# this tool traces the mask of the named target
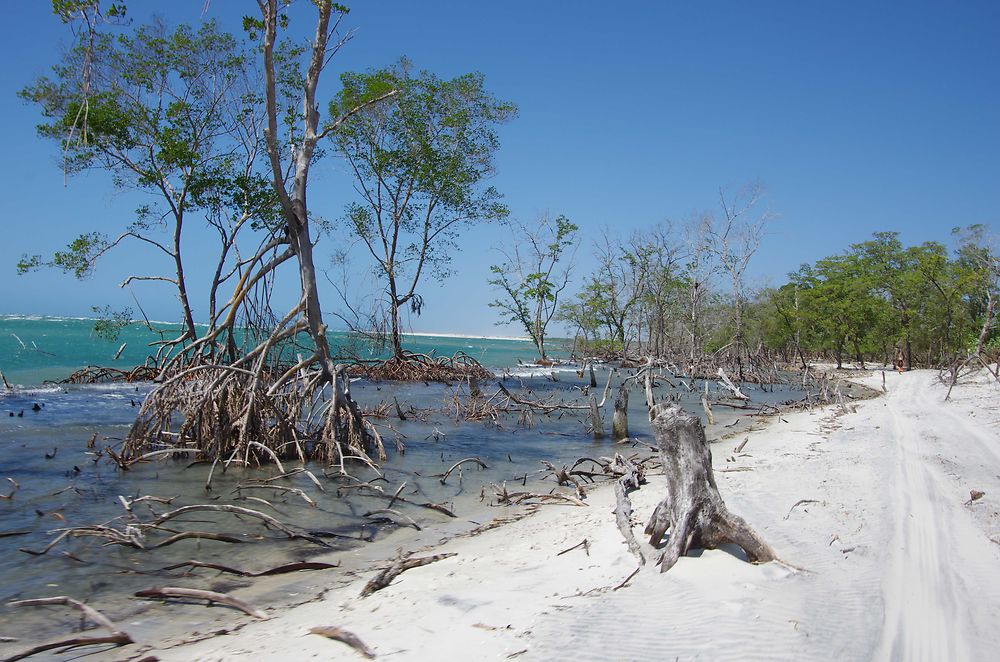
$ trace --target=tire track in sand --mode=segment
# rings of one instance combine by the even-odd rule
[[[875,660],[937,661],[969,659],[960,589],[954,568],[955,558],[948,508],[940,482],[921,453],[924,442],[920,435],[934,416],[927,415],[920,428],[901,411],[898,402],[921,397],[916,380],[900,380],[897,388],[886,397],[886,405],[891,423],[895,457],[895,474],[886,478],[892,480],[890,513],[894,526],[890,544],[890,556],[882,586],[882,595],[885,612],[881,637],[873,656]]]

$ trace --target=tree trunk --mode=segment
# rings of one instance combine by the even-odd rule
[[[401,344],[401,338],[399,318],[399,309],[393,294],[393,300],[390,306],[391,330],[391,340],[393,357],[401,360],[403,356]]]
[[[774,551],[742,518],[730,512],[721,498],[713,475],[711,453],[700,421],[677,406],[658,405],[651,413],[652,425],[658,444],[663,469],[668,481],[666,497],[657,505],[645,529],[651,545],[658,546],[666,533],[670,533],[660,561],[661,572],[667,571],[692,548],[714,549],[725,543],[733,543],[743,549],[751,563],[761,563],[777,559]]]
[[[617,441],[627,438],[629,435],[627,410],[628,406],[629,393],[627,384],[622,383],[619,388],[618,396],[615,403],[612,424],[612,438]]]
[[[975,356],[981,356],[991,329],[993,321],[995,304],[995,297],[992,289],[988,291],[988,302],[984,322],[979,335],[975,351]]]

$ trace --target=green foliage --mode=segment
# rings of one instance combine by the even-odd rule
[[[498,324],[519,324],[533,341],[543,360],[545,356],[544,346],[546,327],[556,313],[560,294],[568,286],[571,264],[557,272],[557,265],[564,259],[566,252],[576,245],[578,226],[561,214],[553,222],[544,217],[533,230],[523,226],[516,227],[514,233],[514,245],[507,254],[507,258],[502,264],[490,266],[492,276],[488,283],[501,292],[501,296],[488,305],[501,311],[501,319]]]
[[[447,278],[452,254],[460,248],[457,241],[461,227],[505,218],[509,212],[496,188],[484,184],[494,171],[494,158],[500,143],[494,127],[515,117],[516,106],[497,99],[486,90],[483,74],[473,73],[446,80],[425,71],[415,71],[405,58],[392,67],[361,73],[346,73],[341,76],[342,89],[328,109],[332,122],[324,129],[352,170],[361,199],[346,206],[343,224],[368,248],[375,276],[386,284],[386,307],[392,316],[393,328],[398,331],[397,308],[417,300],[416,289],[424,272],[438,278]]]
[[[117,341],[122,330],[133,322],[131,308],[126,307],[119,311],[112,310],[109,306],[100,307],[94,306],[90,309],[98,316],[94,323],[93,330],[97,336],[111,342]]]
[[[970,231],[951,257],[944,245],[934,242],[906,247],[895,232],[878,232],[870,240],[852,245],[846,253],[825,258],[790,275],[790,283],[767,293],[762,306],[761,334],[768,345],[777,349],[797,343],[806,353],[830,353],[839,360],[847,354],[859,360],[893,358],[900,350],[914,362],[941,363],[974,345],[984,322],[988,293],[997,289],[996,276],[991,276],[982,232]]]
[[[62,251],[56,251],[51,259],[45,260],[39,255],[23,256],[17,265],[18,274],[24,274],[45,267],[57,268],[66,273],[70,273],[76,278],[81,280],[91,275],[97,260],[110,246],[106,236],[97,232],[91,232],[80,235],[67,245],[66,249]]]

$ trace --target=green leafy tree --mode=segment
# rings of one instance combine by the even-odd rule
[[[459,230],[472,224],[504,219],[508,211],[496,189],[484,184],[494,171],[494,158],[500,143],[494,127],[515,117],[515,104],[499,100],[486,90],[483,75],[472,72],[446,81],[426,71],[415,72],[405,59],[394,66],[365,73],[349,73],[342,76],[343,89],[329,108],[332,115],[349,116],[332,136],[337,151],[348,161],[361,199],[347,206],[345,224],[370,258],[374,275],[384,286],[383,310],[389,321],[391,347],[395,358],[402,359],[400,311],[406,307],[418,315],[424,304],[418,288],[425,273],[440,279],[447,277],[452,254],[459,248]],[[392,93],[385,103],[365,105],[369,101]]]
[[[521,224],[513,224],[513,245],[504,252],[505,259],[501,264],[491,266],[492,279],[488,283],[502,292],[502,296],[488,305],[499,310],[503,316],[501,324],[515,323],[520,325],[532,340],[542,361],[548,360],[545,348],[546,329],[558,310],[560,296],[569,284],[572,271],[572,251],[576,247],[578,227],[561,214],[553,220],[545,215],[531,227]]]
[[[17,266],[21,273],[43,266],[56,267],[81,279],[90,274],[101,257],[125,241],[136,242],[166,260],[167,270],[128,276],[122,286],[138,282],[169,283],[176,291],[184,331],[171,344],[187,343],[199,337],[185,270],[184,241],[193,213],[204,217],[218,232],[222,247],[206,310],[214,327],[217,321],[219,288],[228,278],[241,278],[286,241],[277,222],[275,193],[256,169],[260,140],[261,103],[251,65],[252,55],[243,44],[210,21],[196,29],[183,25],[173,30],[158,21],[116,36],[94,30],[87,41],[77,44],[53,70],[53,77],[43,77],[19,93],[23,98],[38,105],[46,121],[38,127],[39,134],[60,144],[68,174],[94,168],[111,173],[116,187],[150,194],[150,202],[137,209],[134,220],[115,237],[99,229],[84,232],[51,257],[25,256]],[[239,232],[248,225],[267,233],[259,253],[244,261],[233,257]],[[235,311],[241,298],[235,294],[227,309]],[[89,4],[79,3],[85,16]]]

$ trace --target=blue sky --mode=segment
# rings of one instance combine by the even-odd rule
[[[756,179],[767,189],[766,206],[776,216],[751,271],[755,284],[776,284],[799,265],[842,250],[880,230],[900,230],[905,242],[947,241],[951,227],[981,222],[1000,230],[1000,212],[995,200],[1000,184],[1000,3],[768,2],[412,2],[355,2],[348,22],[358,33],[326,72],[324,99],[335,94],[337,73],[388,64],[402,55],[444,77],[479,69],[496,95],[519,104],[520,117],[501,129],[502,146],[495,180],[517,219],[529,221],[544,211],[570,216],[589,243],[605,229],[624,235],[670,218],[680,223],[699,211],[716,211],[719,187],[734,188]],[[1,44],[0,116],[6,129],[2,182],[5,204],[0,260],[0,313],[85,315],[92,305],[131,303],[115,285],[150,256],[129,250],[111,257],[83,284],[54,272],[17,277],[13,266],[22,253],[49,252],[80,232],[103,227],[110,234],[128,222],[135,203],[98,173],[74,177],[64,186],[56,147],[35,137],[36,111],[15,97],[16,91],[49,69],[69,37],[44,0],[11,4],[4,12],[12,27]],[[468,232],[464,251],[454,259],[457,276],[442,284],[426,282],[424,315],[412,321],[413,330],[517,334],[517,328],[495,328],[487,271],[507,233],[496,227]],[[327,158],[316,169],[310,205],[322,215],[335,219],[352,194],[344,165]],[[130,13],[139,20],[155,7],[169,7],[168,21],[199,21],[204,0],[158,3],[130,0]],[[175,318],[175,303],[169,291],[146,288],[141,301],[152,318]],[[208,13],[237,28],[236,2],[212,0]],[[304,30],[309,22],[308,4],[302,0],[293,20]],[[579,252],[580,276],[591,262],[586,242]]]

